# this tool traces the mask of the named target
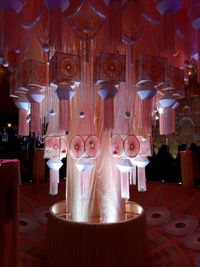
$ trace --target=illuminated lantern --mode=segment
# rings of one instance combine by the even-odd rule
[[[152,118],[151,120],[152,108],[151,99],[153,98],[157,91],[155,87],[156,86],[161,86],[165,81],[165,76],[166,60],[165,58],[152,56],[141,55],[140,57],[139,66],[139,75],[137,85],[138,86],[137,93],[141,100],[142,100],[141,105],[141,109],[142,127],[144,130],[145,128],[148,133],[151,133],[152,127]]]
[[[55,158],[59,157],[61,159],[65,158],[67,154],[68,140],[68,136],[66,135],[58,135],[54,134],[56,135],[50,135],[44,136],[44,158]]]
[[[45,63],[40,62],[36,60],[29,60],[21,64],[18,68],[18,88],[24,88],[28,90],[27,95],[26,95],[31,104],[31,116],[30,131],[36,133],[34,134],[38,135],[41,133],[41,104],[44,98],[44,94],[43,90],[45,85],[46,85],[46,67]]]
[[[19,116],[18,127],[18,136],[29,136],[29,123],[27,123],[27,118],[29,114],[29,110],[30,106],[28,105],[30,105],[28,101],[25,96],[26,95],[21,95],[15,102],[15,104],[18,109]]]
[[[113,157],[120,157],[122,155],[123,151],[123,142],[122,138],[118,135],[113,135],[111,139],[111,152]]]
[[[49,194],[54,195],[56,195],[58,192],[59,174],[59,170],[60,168],[63,164],[61,160],[59,159],[61,158],[52,158],[47,161],[47,166],[49,167],[50,171],[50,183]]]
[[[113,100],[114,102],[114,98],[117,94],[118,92],[117,88],[111,83],[105,82],[103,83],[102,83],[100,88],[98,91],[98,93],[101,97],[103,101],[104,109],[103,107],[104,119],[104,130],[107,131],[114,129],[114,105]]]
[[[56,52],[50,61],[50,84],[58,87],[56,91],[56,94],[59,99],[59,120],[60,130],[68,131],[70,122],[70,101],[75,93],[73,89],[78,85],[81,79],[80,62],[80,57],[78,56],[60,52]]]
[[[79,170],[80,174],[80,187],[81,197],[87,199],[89,195],[90,185],[90,172],[93,166],[91,159],[87,158],[80,158],[82,159],[78,159],[76,163],[77,169]]]
[[[103,107],[104,113],[104,131],[108,131],[113,129],[114,127],[114,97],[117,95],[118,91],[115,85],[125,81],[125,66],[126,57],[123,55],[115,54],[101,53],[98,58],[97,61],[95,75],[96,85],[100,85],[98,92],[104,102],[103,101],[104,109]]]
[[[120,172],[121,186],[121,198],[128,199],[130,198],[129,187],[129,176],[131,171],[133,167],[133,166],[130,160],[128,159],[124,159],[116,162],[116,166],[117,166]]]
[[[70,127],[70,101],[74,95],[75,93],[73,89],[67,84],[60,84],[57,89],[56,92],[56,94],[59,100],[59,127],[61,131],[68,131]]]
[[[130,161],[137,166],[137,176],[138,180],[137,178],[138,186],[138,191],[146,191],[146,178],[145,167],[148,165],[149,161],[147,157],[146,156],[142,156],[138,155],[132,160]]]

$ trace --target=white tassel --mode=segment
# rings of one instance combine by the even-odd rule
[[[129,187],[129,172],[120,172],[121,176],[120,179],[121,177],[121,198],[128,199],[130,198]]]
[[[146,178],[145,167],[143,168],[137,168],[138,174],[138,191],[145,191],[147,190],[146,185]]]

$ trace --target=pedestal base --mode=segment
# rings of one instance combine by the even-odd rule
[[[47,262],[49,267],[130,267],[142,267],[146,265],[146,244],[147,236],[145,215],[142,207],[135,203],[131,202],[126,202],[126,212],[124,215],[124,219],[116,223],[102,223],[80,222],[75,222],[71,220],[66,212],[65,200],[53,205],[50,209],[50,214],[48,218],[47,231]]]

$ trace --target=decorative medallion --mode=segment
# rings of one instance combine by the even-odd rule
[[[135,135],[131,135],[127,137],[124,142],[124,151],[127,156],[131,158],[135,157],[138,153],[140,149],[140,144],[138,140]]]

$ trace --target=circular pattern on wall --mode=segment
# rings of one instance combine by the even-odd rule
[[[127,156],[131,158],[135,157],[138,153],[140,149],[140,144],[136,136],[132,135],[130,135],[125,139],[124,144],[124,151]]]
[[[182,215],[180,216],[174,217],[174,218],[170,220],[167,224],[163,226],[164,230],[171,235],[182,236],[193,233],[195,231],[199,224],[198,219],[192,216],[186,215]]]
[[[164,69],[160,62],[154,58],[155,59],[151,58],[145,62],[142,67],[143,67],[143,68],[149,76],[152,81],[160,80],[159,79],[159,78],[164,70]]]
[[[152,226],[156,226],[164,224],[168,222],[170,218],[170,211],[167,209],[163,207],[153,207],[151,208],[145,210],[145,211],[147,222],[148,225]]]
[[[66,78],[68,78],[68,79],[73,77],[76,76],[76,75],[78,71],[78,67],[76,62],[70,58],[66,57],[64,58],[62,58],[59,63],[59,70],[61,74],[62,75]]]
[[[48,208],[44,206],[45,207],[40,207],[35,210],[34,212],[34,216],[37,222],[41,224],[47,224],[48,214],[49,213]]]
[[[100,143],[98,138],[94,135],[91,135],[86,139],[85,144],[85,148],[87,155],[91,158],[95,158],[98,154],[100,151]]]
[[[39,225],[36,221],[34,217],[30,215],[26,214],[20,213],[19,218],[19,229],[20,233],[24,234],[36,231]]]
[[[198,232],[195,232],[189,235],[184,238],[184,243],[187,247],[192,249],[195,250],[199,250],[200,252],[200,231],[196,231]]]
[[[83,154],[84,150],[84,141],[82,137],[77,135],[78,136],[74,136],[72,139],[69,147],[72,157],[76,159],[76,158],[80,158]]]
[[[103,62],[103,66],[104,72],[111,80],[115,79],[120,76],[120,75],[122,71],[122,64],[119,59],[115,58],[114,58],[110,57],[112,58],[108,58]]]

